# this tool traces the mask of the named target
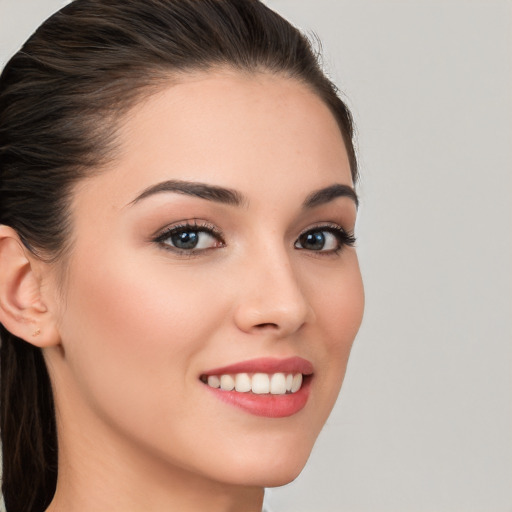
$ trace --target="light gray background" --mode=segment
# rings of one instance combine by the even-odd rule
[[[352,356],[341,397],[318,442],[307,467],[294,484],[270,492],[270,503],[277,512],[512,512],[512,145],[512,0],[267,0],[269,5],[306,31],[314,30],[323,40],[326,68],[346,96],[356,118],[362,177],[360,188],[362,204],[358,226],[360,260],[366,285],[367,313]],[[60,0],[0,0],[0,59],[2,63],[49,13],[67,2]]]

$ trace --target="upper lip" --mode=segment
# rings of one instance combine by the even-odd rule
[[[309,375],[313,373],[313,364],[307,360],[300,357],[291,357],[282,359],[265,357],[239,362],[234,364],[205,371],[202,375],[218,375],[242,373],[266,373],[270,374],[277,373],[301,373],[305,375]]]

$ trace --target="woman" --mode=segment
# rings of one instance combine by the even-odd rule
[[[363,310],[363,292],[354,244],[357,171],[350,114],[321,70],[305,37],[261,3],[251,0],[76,0],[44,23],[6,67],[0,82],[0,295],[2,397],[3,489],[7,511],[169,510],[192,511],[261,510],[263,487],[284,485],[298,476],[336,399]]]

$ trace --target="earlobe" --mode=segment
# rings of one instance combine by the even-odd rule
[[[34,269],[35,257],[31,258],[15,230],[7,226],[0,225],[0,321],[9,332],[36,346],[43,347],[59,344],[59,337],[53,319],[41,295],[40,275],[39,277]]]

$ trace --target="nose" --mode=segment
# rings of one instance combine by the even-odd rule
[[[310,322],[314,319],[314,312],[302,287],[296,271],[292,267],[289,256],[284,249],[280,251],[265,252],[258,257],[253,257],[251,261],[244,264],[243,278],[239,284],[239,298],[235,312],[235,322],[239,329],[247,333],[268,332],[279,338],[285,337],[299,330],[305,323]]]

